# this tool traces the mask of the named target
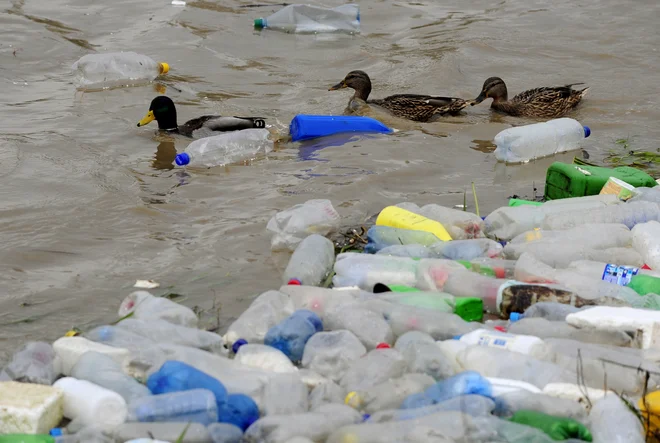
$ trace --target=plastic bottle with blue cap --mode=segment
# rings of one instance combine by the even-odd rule
[[[290,358],[292,362],[298,362],[302,360],[305,345],[311,336],[318,332],[323,331],[323,324],[319,316],[315,313],[304,309],[295,311],[293,314],[277,325],[271,328],[267,333],[264,340],[264,344],[277,348]]]
[[[259,18],[254,20],[254,27],[258,29],[266,28],[291,33],[325,33],[340,32],[353,34],[360,32],[360,19],[359,6],[355,4],[346,4],[330,9],[317,6],[302,4],[290,4],[266,18]]]
[[[261,128],[247,129],[224,133],[216,136],[201,138],[190,143],[184,152],[176,155],[175,162],[178,166],[212,167],[232,164],[254,159],[260,155],[264,155],[272,151],[274,144],[270,137],[270,130]]]
[[[580,149],[581,142],[591,134],[591,129],[570,118],[560,118],[540,123],[510,128],[500,132],[495,136],[494,141],[497,147],[494,153],[498,160],[508,163],[521,163],[559,153]]]

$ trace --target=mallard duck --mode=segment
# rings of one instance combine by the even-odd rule
[[[349,108],[353,105],[354,100],[359,99],[370,105],[375,105],[385,109],[395,116],[419,122],[428,122],[437,117],[448,114],[458,114],[469,103],[459,98],[412,94],[399,94],[386,97],[382,99],[368,100],[372,87],[370,78],[365,72],[357,70],[349,72],[341,82],[328,89],[331,91],[346,88],[353,88],[355,92],[349,103]]]
[[[559,118],[577,106],[589,89],[575,90],[571,86],[583,84],[577,83],[554,87],[541,87],[525,91],[508,100],[507,88],[503,80],[497,77],[491,77],[484,82],[480,95],[472,101],[471,105],[478,104],[488,98],[494,99],[490,107],[497,111],[514,116],[521,116],[545,118]]]
[[[253,117],[225,117],[217,115],[205,115],[188,121],[182,125],[177,125],[177,115],[175,106],[172,100],[166,96],[158,96],[152,100],[149,110],[145,117],[137,123],[138,127],[144,126],[156,119],[159,129],[170,132],[177,133],[190,137],[208,136],[215,132],[225,132],[253,128],[265,128],[265,122],[263,118]]]

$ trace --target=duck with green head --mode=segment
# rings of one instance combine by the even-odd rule
[[[546,118],[559,118],[575,108],[582,100],[589,88],[574,90],[571,86],[583,84],[577,83],[554,87],[542,87],[528,90],[520,93],[509,100],[507,88],[503,80],[498,77],[491,77],[484,82],[481,92],[477,98],[472,101],[471,105],[479,104],[488,98],[493,98],[491,108],[495,110],[512,116]]]
[[[257,117],[227,117],[216,115],[204,115],[188,121],[182,125],[178,125],[176,108],[172,100],[166,96],[158,96],[152,100],[149,110],[145,117],[137,123],[138,127],[144,126],[156,119],[159,129],[165,131],[172,133],[178,133],[185,136],[198,138],[208,136],[218,132],[226,132],[254,128],[265,128],[265,122],[263,118]]]
[[[459,98],[412,94],[398,94],[379,99],[368,100],[372,87],[370,78],[364,71],[356,70],[348,73],[341,82],[328,89],[331,91],[346,88],[352,88],[355,92],[349,102],[349,108],[354,109],[359,106],[360,102],[381,107],[398,117],[420,122],[428,122],[447,114],[456,115],[467,106],[467,102]]]

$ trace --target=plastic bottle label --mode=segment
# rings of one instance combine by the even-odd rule
[[[637,275],[640,269],[635,267],[629,266],[619,266],[612,264],[607,264],[604,269],[602,280],[608,282],[617,284],[623,286],[625,286],[629,284],[633,276]]]
[[[477,344],[480,346],[499,347],[506,349],[508,349],[512,343],[508,338],[504,337],[500,337],[487,335],[482,335],[479,339]]]

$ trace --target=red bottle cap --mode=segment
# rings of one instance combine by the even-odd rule
[[[385,343],[379,343],[378,345],[377,343],[376,349],[388,349],[392,347],[389,344]]]
[[[502,326],[495,326],[494,329],[501,332],[506,332],[506,329]]]
[[[493,268],[496,278],[505,278],[506,274],[506,272],[504,268],[497,267]]]
[[[295,279],[290,279],[287,284],[288,285],[302,285],[302,282],[298,279],[297,279],[293,278]]]
[[[641,269],[648,270],[652,270],[652,268],[651,268],[646,264],[644,264]]]

